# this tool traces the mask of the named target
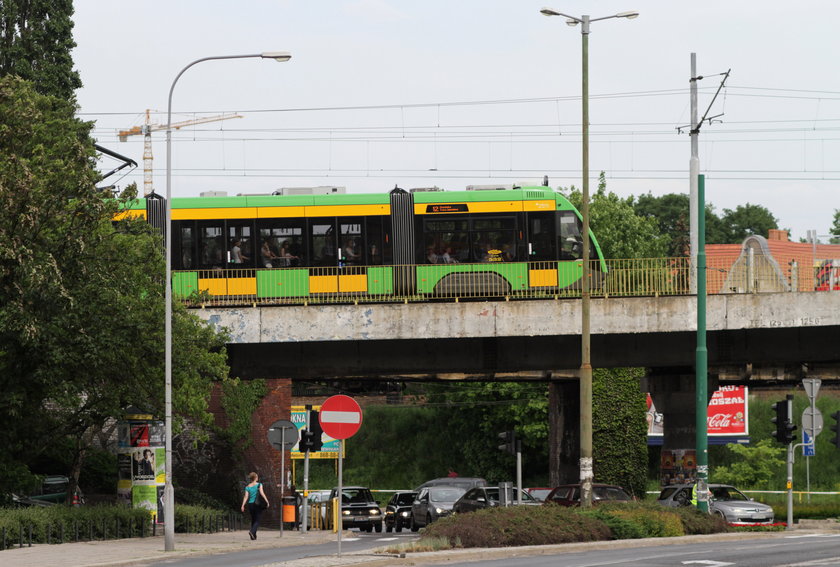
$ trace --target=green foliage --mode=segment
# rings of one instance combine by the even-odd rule
[[[725,447],[734,454],[734,459],[731,465],[715,467],[712,471],[711,482],[767,489],[771,479],[778,468],[785,465],[785,449],[776,445],[770,439],[764,439],[750,446],[735,444],[729,444]]]
[[[644,497],[646,486],[647,438],[647,425],[644,417],[646,408],[645,395],[639,390],[639,381],[645,369],[633,369],[596,369],[593,373],[593,439],[594,475],[597,482],[619,485],[638,497]]]
[[[612,259],[623,258],[649,258],[665,256],[667,250],[667,238],[661,234],[656,220],[637,214],[633,207],[633,198],[622,199],[614,193],[606,191],[606,183],[603,171],[599,177],[599,186],[596,192],[590,195],[590,227],[596,236],[604,257]],[[579,209],[582,201],[582,193],[573,187],[570,192],[569,199]]]
[[[754,234],[766,237],[770,229],[778,229],[778,221],[765,207],[748,203],[744,205],[739,205],[734,210],[724,209],[722,220],[727,230],[727,243],[741,243],[746,237]]]
[[[72,16],[74,12],[72,0],[4,0],[0,5],[0,76],[15,75],[32,82],[40,94],[51,95],[69,102],[75,99],[74,91],[82,86],[78,72],[74,70],[71,52],[76,45],[72,35],[73,25]]]
[[[68,476],[77,479],[86,450],[107,421],[120,415],[126,406],[135,405],[162,416],[164,343],[163,258],[159,235],[144,221],[111,222],[119,204],[95,189],[94,147],[89,135],[91,124],[77,120],[73,103],[38,94],[30,83],[8,76],[0,78],[0,198],[0,293],[0,387],[5,392],[0,404],[0,473],[9,473],[0,483],[13,490],[26,480],[26,470],[66,436],[73,441],[65,461],[72,464]],[[212,419],[207,410],[211,382],[227,375],[224,338],[178,303],[173,306],[173,402],[179,425],[185,416],[206,427]],[[121,198],[127,200],[133,197],[133,188]]]
[[[253,414],[259,406],[267,392],[265,380],[259,379],[247,381],[242,381],[238,378],[225,378],[222,383],[222,393],[221,404],[228,419],[227,427],[219,429],[218,433],[239,450],[243,450],[252,444],[251,435]]]
[[[833,218],[833,222],[831,228],[831,233],[836,236],[831,238],[829,241],[830,244],[840,244],[840,209],[835,209]]]
[[[217,531],[217,526],[221,525],[222,521],[226,521],[229,515],[229,511],[223,508],[186,505],[178,505],[175,509],[175,531],[179,533],[207,533]]]
[[[474,512],[454,515],[435,522],[423,531],[423,537],[444,537],[453,543],[457,541],[465,548],[476,547],[502,547],[524,545],[542,545],[588,541],[601,541],[611,539],[611,532],[603,522],[580,513],[574,509],[555,506],[516,506],[507,508],[490,508]]]
[[[89,506],[77,508],[61,505],[12,509],[0,509],[0,530],[5,529],[9,542],[19,542],[21,537],[20,530],[24,528],[24,540],[28,541],[30,525],[32,529],[32,543],[45,543],[49,540],[56,544],[60,539],[62,527],[64,532],[64,542],[74,541],[77,527],[82,539],[89,539],[93,534],[93,539],[136,537],[140,535],[140,530],[144,529],[146,534],[150,534],[150,516],[147,510],[130,508],[123,506]]]
[[[689,514],[650,503],[626,503],[628,504],[603,505],[587,510],[557,506],[515,506],[507,508],[491,508],[475,512],[454,515],[435,522],[423,530],[423,537],[446,538],[451,544],[466,547],[496,547],[530,545],[541,545],[576,542],[649,537],[671,537],[689,534],[727,532],[727,526],[723,521],[708,514],[702,514],[694,510]]]

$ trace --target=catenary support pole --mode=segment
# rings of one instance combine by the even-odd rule
[[[697,277],[697,326],[695,400],[696,424],[695,422],[696,436],[697,487],[697,506],[701,511],[708,512],[708,440],[707,434],[708,426],[707,418],[708,410],[708,354],[706,340],[706,266],[705,243],[705,222],[704,215],[698,218]],[[698,205],[703,211],[705,196],[705,177],[700,175],[698,181]]]

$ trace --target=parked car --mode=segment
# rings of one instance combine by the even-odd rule
[[[370,532],[374,530],[378,532],[382,532],[382,511],[368,488],[358,486],[342,487],[341,496],[341,507],[342,529],[358,528],[362,531]],[[334,488],[330,493],[330,500],[337,498],[338,488]],[[332,510],[330,505],[328,512]]]
[[[739,525],[773,524],[775,520],[774,512],[771,506],[754,501],[732,486],[720,484],[709,484],[710,495],[709,512],[721,516],[728,524]],[[664,487],[656,501],[665,506],[675,507],[691,505],[693,484],[680,484]]]
[[[390,532],[393,530],[400,533],[404,527],[408,528],[410,524],[411,511],[412,505],[418,494],[417,492],[411,491],[409,492],[396,492],[391,498],[387,504],[385,510],[384,521],[385,531]]]
[[[412,505],[410,520],[411,530],[415,532],[436,520],[451,514],[453,505],[458,498],[465,493],[466,489],[460,486],[431,486],[421,490]]]
[[[581,484],[570,484],[556,487],[549,493],[544,502],[546,504],[555,504],[563,506],[579,506],[581,495]],[[593,505],[607,501],[616,502],[632,501],[633,499],[621,486],[593,483],[592,488],[592,497]]]
[[[308,517],[307,526],[317,528],[325,527],[327,509],[331,492],[330,490],[313,490],[308,493],[307,501]],[[298,517],[303,518],[303,506],[299,505]]]
[[[68,477],[63,475],[47,475],[43,480],[38,493],[29,495],[28,499],[55,504],[64,504],[67,500],[67,493],[70,481]],[[84,504],[85,500],[81,490],[77,485],[72,501],[72,505],[77,506]]]
[[[552,490],[552,488],[548,487],[536,487],[534,488],[525,488],[524,490],[537,500],[544,501],[545,499]]]
[[[464,494],[453,504],[453,513],[463,513],[498,506],[501,504],[500,499],[500,489],[497,487],[477,487],[469,490]],[[532,497],[530,494],[523,490],[521,494],[522,505],[539,505],[541,502]],[[512,504],[517,505],[518,501],[516,497],[516,488],[511,492]]]
[[[487,486],[487,482],[485,479],[476,477],[442,477],[426,481],[414,490],[418,492],[425,488],[436,486],[456,486],[464,488],[465,491],[471,488],[481,486]]]

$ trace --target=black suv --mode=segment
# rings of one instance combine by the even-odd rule
[[[386,532],[396,531],[401,532],[403,527],[410,528],[411,507],[418,493],[413,492],[396,492],[389,501],[386,507],[384,521]]]
[[[375,529],[377,533],[382,531],[382,512],[368,488],[355,486],[342,487],[341,498],[341,507],[342,529],[358,528],[362,531],[371,532]],[[330,501],[336,498],[338,493],[338,488],[333,488],[330,494]]]

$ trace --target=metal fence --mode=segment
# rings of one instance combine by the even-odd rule
[[[507,300],[576,298],[581,296],[582,261],[564,262],[494,263],[323,267],[295,267],[264,269],[223,269],[173,272],[173,288],[176,297],[193,307],[206,306],[307,304],[448,301],[487,299]],[[778,263],[770,257],[748,255],[735,262],[710,259],[706,268],[707,294],[831,291],[840,291],[840,277],[834,278],[834,270],[829,270],[827,280],[825,266],[798,266],[795,261]],[[691,295],[692,268],[688,257],[619,259],[591,262],[591,295],[596,298],[682,295]]]

